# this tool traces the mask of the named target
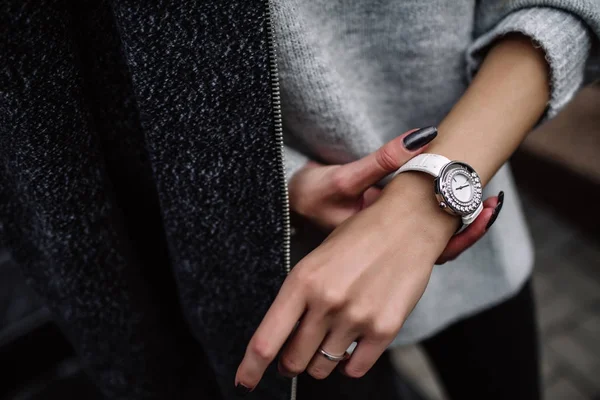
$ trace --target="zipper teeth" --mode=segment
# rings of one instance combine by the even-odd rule
[[[290,244],[291,230],[288,188],[285,170],[285,155],[283,137],[283,130],[280,88],[276,47],[274,39],[274,31],[272,23],[272,15],[271,0],[265,0],[266,4],[266,22],[269,62],[271,89],[271,98],[273,110],[273,117],[276,140],[278,147],[278,160],[284,169],[280,176],[281,188],[283,196],[284,242],[283,246],[284,258],[284,266],[286,275],[290,273]],[[293,377],[291,384],[290,400],[296,400],[297,396],[297,377]]]
[[[269,0],[267,0],[267,25],[268,47],[270,69],[271,93],[271,98],[273,110],[274,127],[278,149],[278,159],[283,167],[283,172],[280,177],[284,200],[284,261],[286,273],[290,273],[290,233],[291,235],[289,204],[288,187],[285,172],[285,160],[283,136],[283,130],[281,104],[280,87],[278,71],[277,56],[276,47],[274,41],[274,35],[271,17],[271,5]]]

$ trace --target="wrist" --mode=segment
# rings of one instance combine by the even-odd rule
[[[381,200],[385,205],[386,213],[390,215],[390,220],[395,221],[399,219],[413,218],[418,227],[416,234],[424,234],[427,240],[439,244],[442,250],[461,224],[460,217],[453,216],[440,209],[439,204],[435,197],[434,190],[434,178],[427,174],[415,171],[407,171],[398,175],[391,180],[382,191]]]

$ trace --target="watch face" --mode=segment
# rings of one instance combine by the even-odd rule
[[[453,161],[447,164],[442,170],[438,179],[436,187],[436,191],[442,198],[444,205],[455,213],[462,216],[468,215],[472,213],[478,208],[482,201],[482,189],[479,177],[472,167],[465,163]]]

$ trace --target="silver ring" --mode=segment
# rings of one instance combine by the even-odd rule
[[[331,361],[335,362],[339,362],[347,359],[350,355],[346,350],[343,355],[337,356],[329,353],[321,348],[320,347],[319,351],[324,357]]]

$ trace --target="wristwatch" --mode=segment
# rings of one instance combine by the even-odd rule
[[[476,219],[483,209],[482,200],[482,186],[479,176],[471,166],[463,162],[450,160],[442,155],[424,153],[414,157],[396,171],[391,178],[405,171],[418,171],[427,173],[435,177],[434,186],[435,195],[441,209],[452,215],[461,217],[462,224],[456,233],[461,232]]]

